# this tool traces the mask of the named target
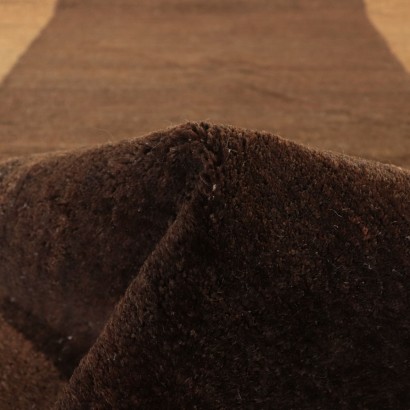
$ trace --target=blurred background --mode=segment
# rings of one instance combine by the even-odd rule
[[[0,0],[0,158],[69,149],[135,137],[186,121],[206,121],[268,131],[313,147],[341,152],[410,168],[410,2],[406,0],[61,0]]]

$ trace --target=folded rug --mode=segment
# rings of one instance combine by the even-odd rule
[[[309,149],[268,134],[202,123],[188,124],[141,138],[89,150],[12,160],[0,164],[0,290],[1,312],[5,321],[24,336],[36,350],[58,369],[62,379],[68,380],[55,405],[58,409],[196,408],[339,409],[409,409],[410,405],[410,171],[341,155]],[[51,383],[60,386],[61,382],[50,376]]]

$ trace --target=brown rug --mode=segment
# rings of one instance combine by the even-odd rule
[[[203,409],[263,408],[268,409],[408,409],[410,405],[410,202],[410,174],[408,170],[331,153],[312,150],[265,133],[220,126],[191,123],[141,138],[87,150],[7,161],[0,166],[0,295],[2,316],[32,344],[25,349],[36,371],[26,388],[19,390],[19,400],[39,408],[50,407],[61,384],[54,369],[66,383],[54,407],[61,409],[158,409],[162,408]],[[0,347],[10,352],[10,368],[0,385],[12,392],[25,365],[25,358],[13,356],[13,341]]]
[[[362,0],[61,0],[52,21],[19,62],[0,89],[0,157],[73,148],[129,138],[188,121],[207,121],[273,132],[317,148],[336,151],[410,168],[410,78],[369,20]]]
[[[0,409],[43,409],[50,408],[56,400],[58,392],[63,385],[60,379],[59,374],[49,359],[35,349],[30,341],[26,339],[17,331],[0,317]]]

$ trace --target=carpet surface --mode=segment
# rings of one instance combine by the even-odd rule
[[[0,86],[0,393],[0,409],[193,409],[410,409],[410,309],[409,304],[410,224],[409,183],[410,151],[410,77],[369,19],[362,0],[115,0],[59,0],[53,18],[20,59]],[[152,134],[147,133],[191,120],[208,123],[189,123]],[[399,166],[387,165],[325,151],[330,150]],[[290,138],[293,142],[249,129],[264,130]],[[3,30],[14,30],[7,16],[2,16]],[[28,10],[26,2],[1,6]],[[51,0],[34,0],[33,7],[44,7]],[[35,24],[33,13],[20,19]],[[208,124],[231,124],[248,129]]]
[[[56,409],[198,408],[363,409],[409,409],[410,399],[410,245],[410,173],[406,169],[308,148],[265,133],[203,123],[190,123],[139,138],[89,149],[9,160],[0,164],[0,302],[5,325],[18,330],[38,353],[38,388],[44,392],[31,401],[41,409],[46,397]],[[29,388],[19,394],[29,400],[36,395]],[[44,373],[49,375],[47,387],[42,385]],[[14,383],[8,376],[2,383]]]
[[[54,150],[62,150],[129,138],[188,121],[206,121],[268,131],[314,147],[410,167],[410,77],[368,18],[363,0],[130,0],[63,0],[58,2],[54,18],[21,59],[0,88],[0,158]]]

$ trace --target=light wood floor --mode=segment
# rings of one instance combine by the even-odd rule
[[[392,51],[410,73],[410,1],[406,0],[365,0],[368,15],[371,21],[380,33],[384,37]]]
[[[4,0],[0,2],[0,82],[13,67],[20,57],[30,45],[53,16],[55,8],[56,0]]]

